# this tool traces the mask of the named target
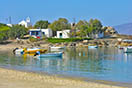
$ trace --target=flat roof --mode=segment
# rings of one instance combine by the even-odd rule
[[[29,31],[41,31],[41,29],[29,29]]]

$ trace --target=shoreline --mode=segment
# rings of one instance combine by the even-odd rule
[[[3,88],[10,88],[12,86],[15,88],[44,88],[42,87],[47,88],[130,88],[128,87],[122,87],[118,85],[113,83],[114,84],[108,83],[106,80],[104,83],[100,81],[100,82],[92,80],[90,81],[91,80],[85,81],[84,79],[78,78],[66,77],[62,77],[57,75],[41,74],[33,72],[27,72],[15,70],[2,68],[0,66],[0,77],[1,75],[0,84],[0,88],[2,87]]]

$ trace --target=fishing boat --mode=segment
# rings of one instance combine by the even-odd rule
[[[32,49],[24,49],[24,54],[35,54],[38,50],[40,53],[44,53],[48,50],[46,49],[34,48],[30,48]]]
[[[129,47],[124,47],[124,52],[127,53],[132,53],[132,46],[127,46]]]
[[[39,58],[52,57],[62,57],[63,56],[63,52],[50,53],[42,54],[39,53],[41,52],[37,52],[38,56],[38,58]]]
[[[50,47],[50,50],[53,51],[57,51],[65,49],[65,47],[59,47],[54,46]]]
[[[90,49],[94,49],[99,47],[95,45],[94,45],[90,46],[87,47]]]
[[[19,55],[23,54],[23,49],[19,49],[17,48],[13,50],[13,53],[17,55],[18,55],[21,54]]]
[[[35,54],[38,50],[40,53],[44,53],[48,50],[46,49],[34,48],[29,48],[19,49],[17,48],[13,50],[13,53],[16,54]]]

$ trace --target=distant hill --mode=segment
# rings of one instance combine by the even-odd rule
[[[128,24],[124,24],[115,26],[114,27],[119,34],[132,35],[132,23],[126,23]]]

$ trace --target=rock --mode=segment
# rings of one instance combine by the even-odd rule
[[[88,43],[88,40],[83,40],[83,43]]]

